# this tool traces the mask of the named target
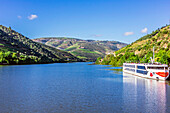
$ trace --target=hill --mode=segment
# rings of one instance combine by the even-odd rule
[[[152,57],[153,53],[152,51],[154,46],[155,50],[155,59],[153,59],[157,62],[160,62],[166,64],[170,64],[170,27],[167,25],[163,27],[152,32],[152,33],[142,37],[129,45],[119,50],[114,52],[113,54],[109,55],[102,59],[101,57],[97,59],[96,64],[109,64],[115,66],[119,66],[123,64],[125,62],[150,62],[150,57]]]
[[[33,41],[45,44],[56,48],[62,50],[66,51],[76,56],[81,59],[82,59],[86,61],[94,61],[99,57],[104,57],[106,54],[111,53],[127,45],[127,44],[116,41],[103,41],[87,40],[83,40],[74,38],[58,37],[48,37],[46,38],[41,38],[33,39]]]
[[[11,29],[10,27],[8,28],[4,26],[0,25],[0,64],[23,64],[38,63],[42,63],[61,62],[67,62],[68,60],[71,61],[81,61],[81,60],[69,53],[46,45],[35,42],[19,33]]]

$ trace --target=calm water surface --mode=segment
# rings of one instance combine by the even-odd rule
[[[105,70],[108,69],[121,69],[114,67],[107,67],[99,65],[86,65],[90,63],[59,63],[55,64],[32,65],[10,66],[0,66],[0,113],[4,113],[8,112],[12,113],[25,112],[41,112],[39,113],[56,112],[97,112],[107,113],[114,112],[134,112],[153,113],[160,112],[158,113],[170,112],[170,86],[164,82],[157,81],[155,80],[145,79],[126,74],[124,74],[120,71],[112,70]]]

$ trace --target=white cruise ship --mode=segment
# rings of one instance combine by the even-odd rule
[[[125,72],[136,75],[142,77],[154,79],[161,80],[166,80],[169,76],[169,69],[168,65],[164,64],[156,63],[154,63],[154,46],[153,49],[153,58],[151,57],[150,56],[152,63],[123,63],[123,72]]]
[[[142,63],[144,64],[136,63],[124,63],[123,66],[123,72],[124,72],[136,75],[142,77],[155,79],[160,80],[166,80],[169,76],[169,70],[168,65],[163,64],[159,64],[153,63],[154,64]]]

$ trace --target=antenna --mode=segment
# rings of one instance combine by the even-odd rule
[[[151,56],[150,59],[150,60],[153,65],[153,60]]]
[[[153,60],[152,58],[154,64],[154,46],[153,48]]]

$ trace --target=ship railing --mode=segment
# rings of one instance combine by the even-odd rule
[[[158,65],[167,66],[167,64],[154,63],[122,63],[125,64],[137,64],[150,65]]]

